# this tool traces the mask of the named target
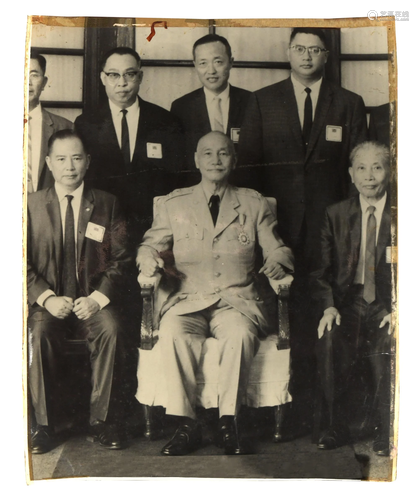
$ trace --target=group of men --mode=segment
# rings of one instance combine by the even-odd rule
[[[32,453],[44,453],[53,447],[53,399],[65,337],[71,330],[86,339],[91,354],[92,380],[89,433],[105,448],[118,450],[123,446],[121,388],[129,374],[126,368],[133,344],[132,331],[142,314],[137,275],[153,276],[174,264],[181,283],[161,310],[160,339],[169,397],[165,413],[176,416],[180,427],[161,452],[165,455],[184,455],[200,446],[201,432],[196,417],[196,374],[203,342],[209,334],[218,339],[220,354],[219,403],[219,442],[227,454],[245,453],[237,428],[237,418],[249,371],[261,337],[269,328],[265,303],[258,289],[258,273],[277,280],[290,272],[295,276],[290,306],[294,384],[292,393],[296,402],[314,377],[313,355],[317,349],[317,368],[328,407],[329,423],[318,444],[319,449],[332,449],[349,441],[346,419],[341,409],[354,360],[366,354],[372,363],[380,417],[374,449],[378,454],[389,455],[389,369],[391,329],[390,214],[388,188],[390,165],[388,147],[368,140],[366,115],[362,97],[324,80],[328,51],[323,29],[295,28],[292,32],[288,51],[292,77],[253,93],[228,84],[233,59],[228,40],[212,33],[194,42],[192,59],[203,87],[174,101],[170,112],[138,97],[142,76],[140,56],[130,48],[118,47],[105,54],[99,76],[109,98],[101,110],[79,116],[73,124],[43,109],[38,101],[47,82],[45,58],[32,54],[29,83],[28,172],[28,212],[29,388],[36,424],[31,441]],[[277,200],[277,214],[273,214],[265,199],[254,187]],[[349,199],[351,180],[359,193]],[[156,206],[153,219],[153,197],[164,194]],[[228,181],[237,164],[234,176],[237,188]],[[259,249],[264,258],[257,267]]]

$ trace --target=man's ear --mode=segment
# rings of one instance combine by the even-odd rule
[[[51,160],[49,156],[46,156],[45,160],[50,171],[52,171],[51,164]]]
[[[329,54],[329,51],[328,51],[324,53],[325,55],[324,54],[325,60],[325,64],[327,63]]]
[[[105,85],[105,78],[106,76],[104,72],[102,70],[100,74],[100,78],[101,80],[103,85]]]
[[[48,77],[44,76],[43,79],[43,83],[41,91],[43,91],[44,90],[46,85],[47,85],[48,79]]]
[[[138,78],[139,76],[139,84],[141,84],[143,79],[143,75],[144,75],[142,70],[140,70],[139,73]]]
[[[194,154],[194,159],[196,168],[199,170],[198,161],[198,155],[196,151]]]
[[[352,182],[353,183],[354,183],[354,179],[353,174],[354,176],[353,167],[349,167],[349,169],[348,169]]]
[[[89,168],[91,160],[91,155],[89,154],[87,154],[86,159],[87,160],[86,163],[86,171]]]

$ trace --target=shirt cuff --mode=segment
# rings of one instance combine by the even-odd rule
[[[44,292],[38,297],[36,302],[42,307],[44,307],[44,304],[47,298],[48,298],[51,296],[56,296],[56,294],[51,290],[49,289]]]
[[[110,300],[105,295],[100,292],[96,290],[88,297],[96,301],[99,304],[100,308],[101,309],[102,309],[110,303]]]

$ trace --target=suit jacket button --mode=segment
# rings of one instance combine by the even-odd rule
[[[220,255],[216,254],[215,256],[214,254],[214,259],[217,260],[220,258]]]
[[[216,293],[218,293],[222,290],[218,287],[216,287],[215,290]]]
[[[214,275],[216,277],[218,277],[222,274],[219,272],[215,272]]]
[[[215,237],[213,241],[215,242],[215,243],[219,241],[219,238],[217,237]]]

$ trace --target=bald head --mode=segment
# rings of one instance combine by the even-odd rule
[[[202,175],[203,181],[214,183],[227,183],[228,177],[235,166],[235,155],[233,142],[224,134],[220,132],[214,131],[207,134],[200,139],[197,145],[197,150],[195,154],[195,162]]]

